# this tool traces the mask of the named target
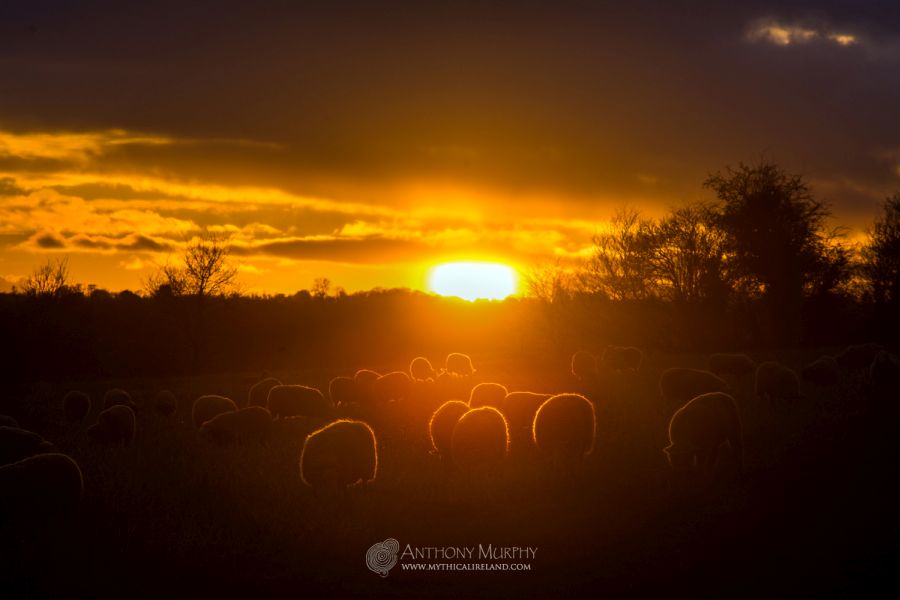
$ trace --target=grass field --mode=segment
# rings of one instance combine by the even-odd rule
[[[662,449],[667,443],[667,413],[660,401],[656,380],[668,366],[705,366],[703,355],[649,355],[639,374],[606,374],[596,385],[581,389],[562,364],[524,365],[475,357],[479,380],[502,382],[509,390],[582,391],[596,404],[598,437],[594,453],[580,466],[564,466],[524,451],[490,472],[471,474],[448,471],[430,452],[425,409],[416,414],[370,416],[379,440],[379,472],[375,483],[329,499],[315,494],[300,482],[298,460],[304,438],[317,424],[300,418],[278,423],[270,444],[220,447],[202,438],[190,427],[190,404],[198,395],[213,393],[242,399],[259,374],[227,374],[197,378],[40,384],[10,391],[0,408],[74,458],[84,471],[85,500],[75,520],[8,528],[0,563],[3,589],[13,597],[73,593],[78,596],[260,596],[541,597],[655,593],[745,596],[803,594],[845,595],[898,588],[892,577],[898,564],[896,399],[873,396],[861,375],[845,374],[835,389],[804,385],[802,401],[791,407],[768,407],[754,397],[751,377],[730,380],[744,420],[746,471],[738,477],[726,455],[709,485],[675,486]],[[529,546],[537,549],[528,571],[478,572],[412,572],[396,567],[384,579],[365,567],[368,547],[389,537],[413,546]],[[61,398],[68,389],[83,389],[97,401],[110,386],[129,390],[139,405],[137,441],[125,448],[91,444],[82,431],[63,425]],[[159,389],[172,389],[181,401],[177,415],[166,420],[149,409],[150,400]],[[325,389],[334,372],[275,372],[285,383],[304,383]],[[773,352],[773,356],[795,367],[819,352]],[[406,365],[381,365],[383,371]],[[96,405],[86,423],[96,420]]]

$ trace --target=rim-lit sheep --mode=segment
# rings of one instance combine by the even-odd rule
[[[743,445],[741,421],[736,401],[732,396],[721,392],[713,392],[698,396],[679,409],[671,418],[669,424],[669,444],[664,450],[671,466],[678,471],[698,470],[711,475],[720,447],[728,442],[738,469],[743,470]]]
[[[153,405],[155,411],[159,414],[167,418],[172,416],[178,410],[178,402],[177,398],[173,392],[169,390],[161,390],[154,396]]]
[[[460,353],[450,353],[446,358],[445,365],[445,369],[448,373],[462,377],[467,377],[472,375],[476,372],[473,367],[471,359],[468,355]]]
[[[832,386],[838,384],[840,375],[838,363],[834,357],[830,356],[822,356],[801,368],[801,376],[806,381],[821,386]]]
[[[757,396],[772,403],[779,401],[792,401],[800,398],[800,385],[798,376],[793,370],[775,361],[765,361],[758,366],[755,379],[755,391]]]
[[[245,443],[266,443],[271,439],[272,431],[272,414],[265,408],[257,406],[252,406],[233,412],[225,412],[205,422],[200,428],[200,432],[214,442],[223,445]]]
[[[726,392],[729,388],[727,382],[709,371],[687,368],[669,368],[662,372],[659,382],[659,388],[662,396],[669,407],[680,407],[699,395],[711,392]]]
[[[339,376],[330,380],[329,385],[329,396],[334,407],[342,407],[358,402],[357,391],[357,382],[353,377]]]
[[[20,520],[33,518],[44,519],[50,516],[72,513],[80,506],[84,492],[84,485],[81,471],[76,462],[66,455],[55,453],[47,453],[26,458],[17,462],[0,467],[0,520],[5,516],[14,519],[20,524],[25,524]]]
[[[432,445],[435,451],[445,462],[449,462],[451,455],[451,443],[454,428],[462,415],[469,411],[469,406],[464,402],[457,400],[452,400],[446,402],[435,410],[429,422],[429,432]]]
[[[325,489],[338,490],[361,483],[366,484],[374,481],[377,475],[378,459],[377,443],[375,433],[367,423],[355,420],[337,420],[309,434],[305,440],[300,458],[300,474],[302,482],[315,489]]]
[[[238,409],[237,405],[229,398],[217,395],[204,395],[197,398],[192,405],[192,409],[191,416],[194,427],[198,429],[207,421],[225,412],[236,412]]]
[[[552,396],[539,407],[535,415],[533,426],[533,439],[537,448],[544,453],[570,459],[579,459],[590,453],[594,447],[596,424],[594,407],[588,399],[579,394],[565,393]]]
[[[507,456],[509,448],[509,434],[507,422],[499,410],[486,406],[469,410],[461,416],[453,430],[451,438],[451,455],[454,464],[463,469],[471,469],[498,463]]]
[[[640,369],[643,359],[643,352],[638,348],[631,346],[616,346],[610,345],[605,348],[600,358],[600,364],[603,368],[620,372],[636,372]]]
[[[268,399],[268,409],[273,418],[298,417],[332,418],[334,414],[334,406],[318,389],[302,385],[278,385],[270,389]]]
[[[402,371],[395,371],[383,375],[373,382],[372,387],[372,394],[375,401],[382,404],[392,401],[401,401],[409,399],[411,388],[411,381],[408,375]]]
[[[89,413],[91,408],[91,401],[89,396],[83,392],[74,390],[68,392],[63,398],[63,410],[67,424],[77,424],[84,420]]]
[[[861,370],[868,369],[877,355],[886,349],[882,345],[874,343],[865,343],[863,344],[851,345],[847,347],[834,358],[841,367],[852,370]]]
[[[503,402],[502,411],[508,422],[514,439],[518,430],[527,429],[527,436],[531,439],[534,417],[539,407],[553,395],[524,391],[516,391],[508,393]]]
[[[422,381],[436,378],[436,372],[429,360],[424,357],[416,357],[410,362],[409,371],[411,378],[415,381]]]
[[[99,413],[97,422],[86,430],[88,435],[94,442],[109,444],[122,444],[126,446],[131,444],[135,436],[136,426],[135,413],[130,407],[123,405],[115,405]]]
[[[5,415],[0,415],[0,426],[7,427],[19,428],[19,424],[17,420],[11,416]]]
[[[485,406],[490,406],[498,409],[502,409],[508,390],[502,385],[498,383],[480,383],[471,389],[469,400],[469,408],[479,408]]]
[[[360,369],[354,374],[354,378],[356,385],[357,403],[365,405],[372,405],[375,401],[373,387],[375,382],[382,374],[369,369]]]
[[[0,426],[0,464],[14,463],[28,457],[43,453],[52,452],[54,448],[52,444],[36,433],[16,427]]]
[[[277,378],[268,377],[259,381],[250,387],[248,394],[248,402],[247,406],[255,406],[266,407],[270,390],[274,387],[283,384]]]
[[[599,373],[597,357],[586,351],[579,351],[574,353],[571,359],[570,368],[572,375],[581,381],[589,382],[595,380]]]
[[[103,398],[103,408],[107,409],[115,405],[122,405],[127,406],[133,410],[137,410],[138,408],[131,396],[127,391],[119,388],[114,388],[106,391]]]
[[[735,353],[714,353],[709,356],[707,362],[708,370],[718,376],[727,376],[742,377],[754,373],[757,364],[747,354]]]

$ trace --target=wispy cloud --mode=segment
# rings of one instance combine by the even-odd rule
[[[780,46],[801,45],[819,41],[835,44],[839,46],[850,46],[860,43],[857,35],[847,32],[833,30],[823,26],[816,26],[785,22],[773,19],[762,19],[753,22],[746,30],[746,39],[751,42],[762,42]]]

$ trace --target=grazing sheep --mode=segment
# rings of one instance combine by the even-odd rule
[[[878,391],[890,393],[900,391],[900,358],[885,351],[878,353],[870,365],[869,372],[870,381]]]
[[[301,385],[279,385],[274,387],[269,391],[268,408],[273,418],[280,418],[298,416],[324,418],[332,418],[334,414],[334,406],[318,389]]]
[[[469,408],[479,408],[485,406],[490,406],[499,409],[503,407],[504,401],[508,393],[507,389],[503,385],[496,383],[479,383],[470,391]]]
[[[7,516],[20,524],[29,525],[21,520],[44,519],[51,516],[71,513],[79,507],[83,497],[84,489],[82,473],[76,462],[66,455],[55,453],[48,453],[29,457],[14,463],[0,467],[0,519]]]
[[[529,431],[529,436],[534,420],[534,416],[538,409],[545,401],[551,397],[551,394],[546,394],[523,391],[509,392],[503,402],[502,411],[507,419],[509,424],[512,429],[527,427]]]
[[[879,353],[885,350],[883,346],[873,343],[864,343],[866,344],[853,345],[849,346],[836,356],[835,359],[840,366],[851,370],[860,370],[869,368],[872,362]]]
[[[355,485],[361,481],[364,485],[373,481],[377,476],[378,458],[377,443],[375,433],[367,423],[355,420],[337,420],[311,433],[306,437],[300,457],[300,474],[302,482],[315,489],[340,489]]]
[[[610,345],[605,348],[600,359],[600,363],[604,368],[615,371],[624,372],[628,371],[635,372],[639,370],[643,360],[643,353],[640,349],[630,346],[623,347]]]
[[[89,414],[91,407],[91,402],[90,398],[86,393],[78,391],[69,391],[63,398],[63,409],[67,423],[73,424],[79,423]]]
[[[161,390],[154,397],[153,405],[156,412],[165,417],[170,417],[177,411],[178,405],[177,397],[169,390]]]
[[[390,401],[402,401],[409,398],[411,389],[411,381],[408,375],[402,371],[395,371],[382,376],[373,382],[372,389],[372,396],[377,403],[386,403]]]
[[[126,446],[131,444],[134,439],[136,426],[135,421],[135,413],[130,407],[123,405],[115,405],[99,413],[97,423],[88,428],[87,433],[90,438],[96,442],[103,443],[120,443]]]
[[[579,351],[572,355],[570,368],[573,375],[578,379],[582,381],[593,381],[598,375],[598,364],[597,357],[590,353],[585,351]]]
[[[283,384],[279,380],[271,377],[267,377],[259,381],[250,387],[248,394],[248,402],[247,406],[255,406],[266,407],[270,390],[274,387]]]
[[[333,405],[336,407],[346,406],[357,402],[357,382],[353,377],[340,376],[332,379],[329,383],[329,396]]]
[[[192,408],[192,422],[195,428],[199,429],[205,422],[224,412],[236,412],[238,409],[237,405],[230,399],[219,395],[204,395],[197,398],[194,402]]]
[[[671,466],[675,469],[681,471],[698,468],[707,474],[711,474],[719,448],[723,443],[728,442],[739,470],[743,469],[742,425],[736,401],[732,396],[721,392],[713,392],[698,396],[679,409],[671,418],[669,424],[669,445],[664,450]]]
[[[593,450],[596,426],[594,407],[588,399],[578,394],[566,393],[552,396],[539,407],[535,415],[533,426],[533,439],[537,448],[542,452],[572,459],[582,458]]]
[[[448,461],[451,455],[451,446],[453,431],[461,416],[469,411],[469,406],[464,402],[457,400],[452,400],[446,402],[435,410],[429,422],[429,432],[432,445],[435,451],[444,461]]]
[[[453,430],[451,438],[451,456],[454,464],[463,469],[470,469],[498,462],[505,458],[509,449],[509,436],[508,425],[501,412],[492,407],[486,406],[469,410],[461,416]]]
[[[836,385],[839,381],[839,366],[835,358],[831,356],[823,356],[801,368],[801,374],[804,380],[820,386],[831,386]]]
[[[0,426],[0,464],[6,464],[13,463],[34,455],[53,451],[53,445],[36,433],[15,427]]]
[[[107,409],[115,405],[124,405],[136,411],[138,408],[131,396],[127,391],[118,388],[114,388],[106,391],[103,398],[103,408]]]
[[[668,405],[681,407],[692,399],[702,394],[712,392],[725,392],[730,388],[724,380],[709,371],[686,368],[669,368],[662,372],[659,383],[659,388],[662,396]]]
[[[410,362],[409,370],[411,378],[415,381],[421,381],[435,378],[436,372],[429,360],[423,357],[416,357]]]
[[[6,427],[19,428],[19,424],[17,420],[10,416],[6,415],[0,415],[0,426]]]
[[[744,354],[714,353],[709,356],[707,362],[708,370],[718,376],[728,375],[738,377],[749,375],[755,371],[756,364],[748,355]]]
[[[460,353],[450,353],[446,358],[445,365],[445,369],[449,374],[465,377],[472,376],[475,372],[472,364],[471,359],[468,355]]]
[[[357,403],[361,404],[368,405],[374,404],[375,400],[373,392],[373,387],[375,382],[382,374],[368,369],[360,369],[353,375],[356,382]]]
[[[264,407],[252,406],[233,412],[225,412],[205,422],[200,428],[200,432],[216,443],[224,445],[238,443],[266,443],[272,436],[272,414]]]
[[[759,365],[756,372],[755,389],[757,396],[773,403],[779,400],[795,400],[800,398],[799,387],[799,378],[794,371],[783,365],[774,361],[766,361]]]

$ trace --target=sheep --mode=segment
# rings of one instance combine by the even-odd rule
[[[839,366],[835,358],[831,356],[823,356],[801,368],[802,379],[820,386],[831,386],[836,385],[839,381]]]
[[[695,397],[708,392],[724,392],[729,390],[728,384],[722,379],[709,371],[686,368],[668,368],[660,375],[659,388],[663,398],[669,406],[682,406]]]
[[[358,399],[357,390],[357,382],[353,377],[340,376],[332,379],[329,383],[329,396],[333,405],[337,407],[341,407],[356,403]]]
[[[502,411],[509,423],[512,429],[517,429],[522,427],[526,427],[530,430],[534,420],[534,416],[538,409],[545,401],[551,397],[551,394],[546,394],[523,391],[509,392],[503,402]]]
[[[127,391],[119,388],[114,388],[106,391],[103,398],[103,408],[107,409],[115,405],[124,405],[136,411],[138,408],[131,396]]]
[[[130,407],[123,405],[114,405],[99,414],[97,422],[87,429],[87,434],[92,440],[99,443],[120,443],[126,446],[130,445],[135,436],[135,413]]]
[[[47,453],[25,458],[17,462],[0,467],[0,518],[8,518],[16,524],[28,526],[33,519],[44,520],[51,516],[70,514],[80,506],[84,493],[84,486],[82,473],[76,462],[66,455],[55,453]]]
[[[279,418],[296,416],[326,418],[332,418],[334,414],[334,406],[318,389],[301,385],[276,385],[269,391],[268,402],[268,408],[273,418]]]
[[[593,381],[598,375],[598,364],[597,357],[590,353],[585,351],[579,351],[574,353],[571,359],[570,368],[572,375],[581,381]]]
[[[866,344],[851,345],[847,347],[834,358],[841,367],[851,370],[859,370],[868,369],[875,358],[879,353],[885,350],[883,346],[873,343],[864,343]]]
[[[476,372],[472,364],[471,359],[468,355],[460,353],[451,353],[446,357],[445,366],[445,370],[452,375],[467,377],[472,375]]]
[[[34,455],[53,451],[53,445],[38,434],[33,432],[15,427],[0,426],[0,464],[13,463]]]
[[[411,378],[415,381],[421,381],[435,378],[436,372],[429,360],[423,357],[416,357],[410,362],[409,371]]]
[[[539,407],[534,418],[532,434],[535,445],[542,453],[556,455],[570,459],[580,459],[593,451],[595,436],[595,412],[592,403],[581,394],[565,393],[552,396]]]
[[[503,385],[496,383],[478,383],[471,391],[468,404],[470,408],[479,408],[485,406],[490,406],[499,409],[501,409],[508,393],[507,389]]]
[[[871,382],[878,391],[890,393],[900,391],[900,358],[883,350],[874,358],[869,368],[869,377]]]
[[[755,391],[757,396],[774,404],[777,400],[795,400],[800,398],[799,385],[799,379],[794,371],[776,361],[766,361],[759,365],[756,372],[755,385]]]
[[[174,393],[169,390],[161,390],[155,395],[153,403],[156,412],[165,417],[170,417],[178,410],[178,401]]]
[[[353,375],[356,382],[357,394],[357,402],[361,404],[370,405],[374,403],[375,399],[373,393],[373,387],[375,382],[382,374],[368,369],[360,369]]]
[[[748,375],[754,372],[757,364],[746,354],[734,353],[714,353],[709,356],[707,360],[708,370],[719,377],[726,375],[741,377]]]
[[[402,401],[409,398],[411,389],[411,381],[408,375],[402,371],[395,371],[381,376],[372,383],[372,395],[374,400],[378,403],[386,403],[390,401]]]
[[[282,382],[275,378],[268,377],[259,381],[250,387],[248,394],[248,401],[247,406],[257,406],[266,407],[270,390],[277,385],[282,385]]]
[[[19,424],[17,420],[11,416],[5,415],[0,414],[0,426],[6,427],[19,428]]]
[[[272,436],[272,416],[268,409],[257,406],[252,406],[233,412],[227,412],[220,414],[205,422],[199,432],[218,444],[228,444],[248,442],[255,443],[266,443]]]
[[[451,400],[444,403],[434,411],[429,422],[429,432],[434,452],[438,454],[447,465],[451,455],[451,443],[454,428],[462,415],[469,411],[469,405],[459,400]]]
[[[378,461],[377,441],[374,431],[367,423],[355,420],[337,420],[311,433],[306,437],[300,456],[300,474],[302,482],[313,489],[340,489],[359,484],[365,485],[374,481],[377,475]]]
[[[507,456],[509,449],[509,434],[508,425],[501,412],[492,407],[485,407],[470,409],[460,417],[453,430],[451,438],[451,455],[453,463],[458,467],[464,469],[471,469],[497,463]]]
[[[623,347],[610,345],[605,348],[600,358],[600,363],[604,368],[615,371],[624,372],[636,372],[639,370],[643,360],[643,353],[640,349],[630,346]]]
[[[198,429],[207,421],[224,412],[236,412],[238,409],[237,405],[230,399],[219,395],[204,395],[197,398],[193,403],[191,415],[194,427]]]
[[[739,472],[743,470],[743,445],[741,420],[736,401],[731,395],[721,392],[713,392],[697,396],[678,410],[669,420],[669,444],[664,450],[673,469],[681,472],[697,469],[708,475],[712,473],[718,451],[723,444],[728,442]]]
[[[73,390],[67,393],[63,398],[63,411],[67,422],[71,424],[79,423],[89,414],[91,407],[91,401],[89,396],[83,392]]]

